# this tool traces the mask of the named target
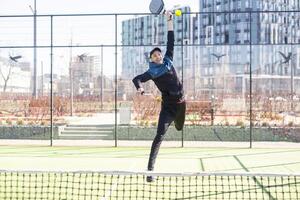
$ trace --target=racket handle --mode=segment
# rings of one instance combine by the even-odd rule
[[[170,10],[169,12],[171,13],[170,18],[166,19],[169,21],[173,19],[173,14]],[[167,14],[168,11],[164,9],[163,14],[167,16],[165,17],[168,17]]]

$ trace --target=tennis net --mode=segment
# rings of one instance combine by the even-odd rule
[[[103,200],[126,199],[130,200],[157,199],[231,199],[285,199],[300,199],[300,175],[294,174],[227,173],[159,173],[137,172],[105,171],[101,172],[91,171],[64,172],[52,171],[2,171],[0,173],[0,199],[18,200],[19,199],[25,200],[29,199],[44,200],[54,199],[61,200]],[[146,177],[150,175],[155,176],[155,181],[150,183],[146,182]]]

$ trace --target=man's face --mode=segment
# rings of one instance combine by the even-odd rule
[[[162,54],[160,51],[154,51],[152,55],[151,56],[151,61],[157,64],[162,64],[163,63],[163,59]]]

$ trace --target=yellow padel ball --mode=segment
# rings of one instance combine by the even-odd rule
[[[176,10],[175,13],[176,16],[181,16],[182,14],[181,10]]]

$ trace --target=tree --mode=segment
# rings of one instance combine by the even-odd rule
[[[4,81],[3,92],[6,92],[8,81],[10,78],[12,74],[12,69],[14,66],[16,62],[17,64],[18,60],[19,59],[23,57],[21,56],[9,56],[10,61],[9,59],[8,73],[6,74],[4,74],[2,70],[4,66],[1,66],[0,68],[0,72],[2,77]]]

